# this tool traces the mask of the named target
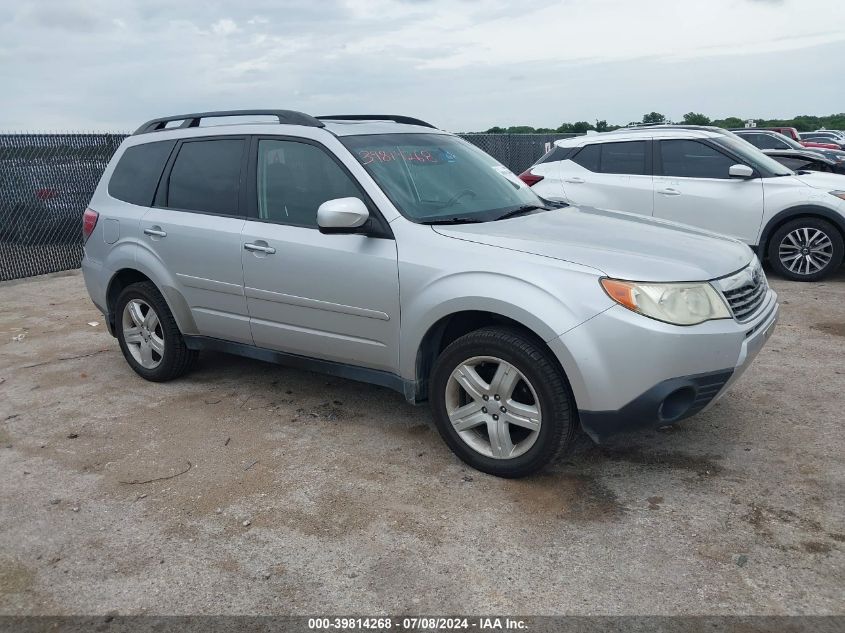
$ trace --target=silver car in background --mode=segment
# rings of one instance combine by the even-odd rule
[[[318,117],[282,110],[199,113],[152,120],[125,141],[108,166],[84,216],[85,254],[82,264],[87,287],[133,370],[148,380],[165,381],[186,373],[201,350],[219,350],[391,387],[414,403],[429,401],[440,435],[459,457],[481,471],[505,477],[526,476],[544,467],[571,445],[579,426],[597,441],[638,428],[669,424],[706,409],[745,371],[772,331],[778,315],[777,301],[752,250],[735,240],[641,216],[588,208],[560,207],[542,199],[503,166],[470,144],[419,120],[387,115]],[[217,117],[272,117],[272,122],[206,125]]]

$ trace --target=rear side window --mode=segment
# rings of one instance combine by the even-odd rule
[[[557,146],[553,146],[550,150],[533,164],[536,165],[551,162],[563,161],[570,152],[570,148],[566,148]]]
[[[691,140],[665,140],[660,142],[660,152],[662,163],[662,173],[666,176],[698,178],[729,178],[729,169],[736,161],[706,144]]]
[[[244,139],[216,139],[212,140],[190,141],[182,144],[170,173],[167,195],[167,207],[175,209],[181,209],[221,215],[237,215],[239,208],[240,177],[244,146]]]
[[[108,194],[119,200],[141,206],[151,206],[162,171],[176,142],[171,140],[147,143],[127,148],[119,160],[115,168],[108,185]]]
[[[592,145],[587,145],[578,152],[572,160],[577,164],[592,172],[599,172],[601,152],[601,144],[594,144]]]
[[[760,149],[790,149],[788,145],[772,135],[760,134],[742,134],[741,137]]]
[[[642,140],[632,142],[608,143],[602,144],[601,167],[601,173],[622,174],[637,174],[642,175],[646,174],[646,143]]]
[[[613,174],[624,174],[647,175],[646,150],[646,141],[632,141],[630,142],[604,143],[588,145],[581,149],[572,160],[584,168],[594,172]]]

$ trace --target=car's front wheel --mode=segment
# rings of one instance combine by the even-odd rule
[[[169,307],[155,285],[149,282],[139,282],[127,286],[118,297],[116,304],[115,330],[123,355],[134,371],[147,380],[159,382],[174,379],[186,373],[196,360],[198,352],[188,349]]]
[[[839,268],[843,260],[843,239],[836,227],[824,220],[812,217],[805,217],[787,222],[775,231],[770,241],[768,257],[770,264],[776,273],[788,279],[798,281],[818,281],[828,276]]]
[[[478,470],[502,477],[517,478],[535,473],[556,459],[574,440],[577,422],[568,386],[560,368],[541,343],[517,329],[506,327],[487,327],[468,334],[451,343],[441,354],[432,371],[429,394],[436,425],[442,437],[459,458]]]

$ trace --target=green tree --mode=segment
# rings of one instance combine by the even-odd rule
[[[744,127],[745,121],[738,117],[728,117],[724,119],[719,119],[712,121],[712,125],[724,128],[739,128]]]
[[[665,116],[657,112],[652,112],[643,116],[642,123],[647,124],[655,124],[664,123],[667,121]]]
[[[511,126],[507,128],[506,132],[512,134],[526,134],[535,133],[535,128],[531,126],[526,126]]]
[[[683,115],[683,123],[690,125],[702,125],[706,126],[711,124],[711,119],[705,115],[700,113],[693,112],[689,112]]]
[[[838,130],[845,130],[845,113],[818,116],[802,114],[786,119],[754,119],[758,127],[794,127],[800,131],[810,131],[822,128]],[[746,119],[734,116],[712,120],[704,114],[690,111],[683,116],[683,122],[689,124],[704,125],[708,124],[725,128],[739,128],[744,127]],[[560,133],[583,133],[592,129],[600,132],[611,131],[621,126],[608,124],[606,120],[596,120],[595,127],[584,120],[573,123],[563,123],[554,131]],[[550,133],[550,128],[534,128],[530,126],[513,126],[506,128],[495,126],[487,130],[487,133],[510,133],[514,134],[537,133]],[[665,116],[656,112],[652,112],[643,116],[642,123],[664,123],[668,122]]]

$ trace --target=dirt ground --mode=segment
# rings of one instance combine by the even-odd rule
[[[407,406],[402,396],[385,389],[220,354],[205,354],[192,375],[168,384],[147,383],[131,371],[88,298],[79,272],[0,284],[0,614],[327,614],[490,614],[840,614],[845,612],[845,426],[845,270],[828,283],[801,284],[772,280],[782,299],[782,322],[743,380],[711,410],[667,430],[638,434],[601,448],[582,438],[574,455],[545,475],[521,481],[501,480],[473,471],[454,458],[431,425],[428,408]]]

